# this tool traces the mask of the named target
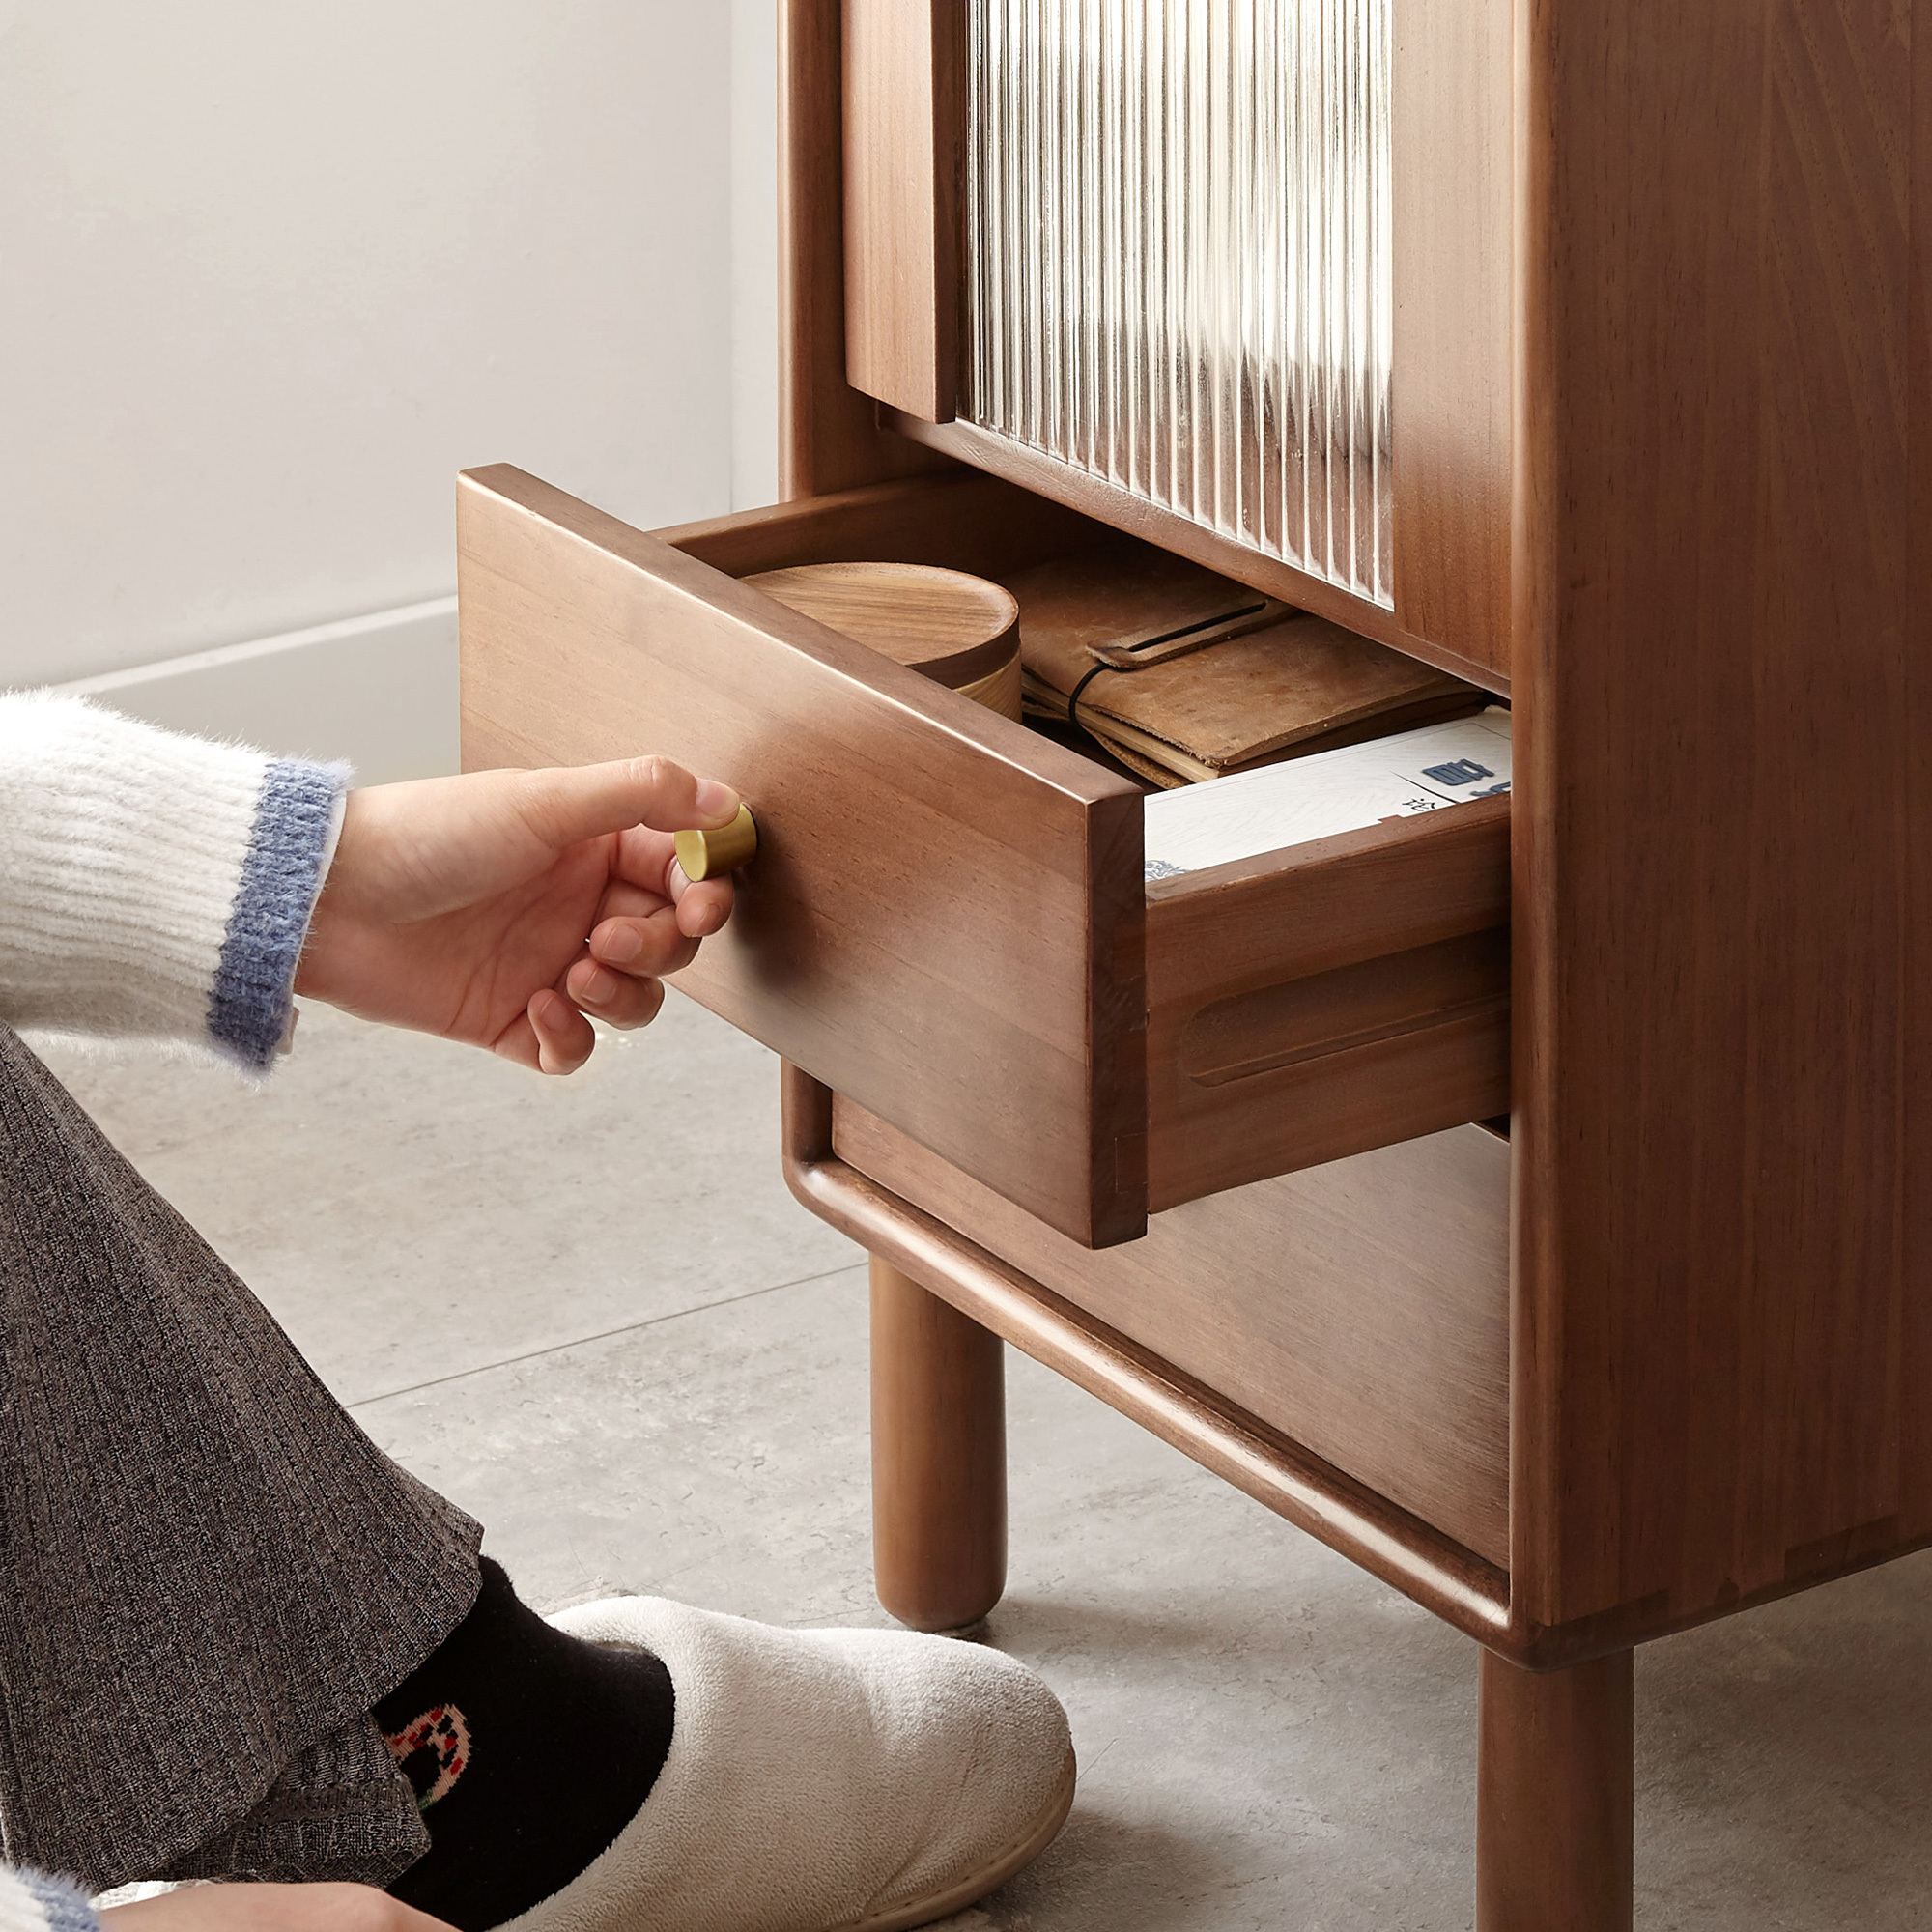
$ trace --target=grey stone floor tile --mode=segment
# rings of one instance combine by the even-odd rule
[[[353,1406],[356,1418],[385,1449],[486,1523],[486,1548],[509,1567],[523,1593],[549,1608],[616,1592],[645,1591],[776,1621],[866,1622],[875,1614],[864,1575],[866,1510],[865,1268],[857,1265],[826,1279],[679,1317],[426,1388]]]
[[[1016,1928],[1272,1928],[1319,1901],[1327,1925],[1458,1924],[1472,1788],[1462,1757],[1472,1720],[1473,1652],[1427,1618],[1068,1385],[1012,1358],[1013,1577],[991,1636],[1044,1670],[1068,1704],[1085,1768],[1076,1817],[1047,1859],[967,1922]],[[357,1417],[393,1455],[484,1520],[487,1544],[535,1600],[553,1604],[638,1588],[784,1623],[883,1623],[868,1576],[864,1275],[859,1270],[357,1407]]]
[[[1069,1829],[1037,1865],[957,1923],[988,1932],[1452,1931],[1471,1922],[1476,1654],[1471,1645],[1082,1394],[1023,1359],[1011,1356],[1012,1580],[992,1638],[1041,1667],[1070,1707],[1085,1771]],[[358,1409],[380,1440],[485,1518],[494,1548],[547,1602],[642,1588],[784,1622],[880,1622],[867,1574],[863,1272],[855,1271]],[[1932,1558],[1920,1557],[1648,1648],[1639,1656],[1639,1925],[1648,1928],[1900,1928],[1932,1923]]]
[[[1644,1648],[1638,1652],[1638,1924],[1646,1928],[1861,1928],[1895,1932],[1932,1923],[1932,1554],[1925,1552]]]
[[[777,1058],[674,993],[656,1023],[638,1034],[606,1034],[587,1066],[569,1079],[546,1079],[481,1052],[362,1023],[322,1006],[304,1008],[297,1049],[258,1090],[213,1064],[36,1040],[37,1049],[149,1179],[242,1274],[335,1390],[353,1401],[709,1301],[851,1264],[857,1251],[790,1199],[779,1171]]]

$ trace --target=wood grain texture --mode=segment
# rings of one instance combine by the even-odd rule
[[[1027,1353],[1094,1393],[1225,1479],[1461,1629],[1486,1641],[1507,1642],[1507,1578],[1503,1572],[1180,1370],[838,1158],[832,1151],[833,1097],[817,1082],[787,1066],[784,1090],[785,1173],[792,1191],[805,1206]]]
[[[871,1442],[875,1583],[880,1604],[898,1621],[920,1631],[939,1632],[965,1629],[984,1619],[1004,1593],[1007,1563],[1007,1478],[1003,1343],[995,1335],[876,1256],[870,1263]]]
[[[1514,1410],[1516,1619],[1525,1646],[1624,1642],[1913,1547],[1929,1528],[1927,1106],[1932,1049],[1923,1008],[1932,856],[1924,824],[1928,696],[1926,278],[1932,225],[1931,8],[1921,4],[1533,0],[1524,16],[1517,579],[1516,1121],[1520,1200]]]
[[[781,495],[789,499],[946,467],[944,460],[880,430],[874,401],[852,388],[846,379],[841,0],[780,0],[780,284]]]
[[[1151,1210],[1155,1211],[1279,1174],[1290,1173],[1492,1115],[1509,1104],[1509,1027],[1506,943],[1472,975],[1451,948],[1433,949],[1389,962],[1402,977],[1392,984],[1368,974],[1341,975],[1343,1019],[1334,1037],[1321,1037],[1329,1023],[1316,1001],[1292,1012],[1292,1024],[1263,1030],[1270,1051],[1208,1082],[1189,1078],[1175,1056],[1151,1061],[1149,1164]]]
[[[1148,995],[1149,1187],[1153,1209],[1503,1112],[1509,1107],[1509,799],[1501,798],[1378,826],[1148,886],[1145,950]]]
[[[1627,1649],[1552,1673],[1531,1673],[1486,1650],[1480,1662],[1476,1932],[1630,1932],[1633,1919],[1634,1782],[1634,1659]]]
[[[970,1236],[1007,1264],[1469,1549],[1500,1565],[1507,1558],[1507,1146],[1474,1128],[1448,1132],[1231,1192],[1155,1216],[1144,1240],[1100,1255],[1083,1251],[843,1097],[834,1103],[834,1150],[838,1157],[914,1207]]]
[[[956,466],[940,474],[873,483],[667,528],[657,533],[664,540],[719,571],[734,577],[805,563],[890,558],[993,577],[1017,572],[1105,537],[1105,528],[1074,511],[1043,500],[1013,485]]]
[[[1513,0],[1394,0],[1392,45],[1393,244],[1393,526],[1396,617],[1404,629],[1467,661],[1506,675],[1510,669],[1512,100]]]
[[[792,594],[863,559],[870,574],[966,570],[974,580],[1020,576],[1059,545],[1080,551],[1096,530],[1089,520],[975,473],[888,482],[645,537],[513,470],[465,484],[462,545],[468,759],[564,762],[648,746],[718,773],[749,793],[762,835],[739,919],[689,975],[694,991],[747,1030],[849,1092],[1045,1219],[1102,1244],[1139,1233],[1151,1135],[1162,1207],[1497,1112],[1507,1104],[1506,979],[1499,951],[1461,943],[1501,923],[1507,801],[1409,820],[1162,884],[1141,898],[1139,789],[1034,733],[984,738],[932,692],[914,696],[851,652],[825,658],[826,627],[847,630],[847,606]],[[980,629],[1012,611],[1007,593],[978,580],[967,586]],[[1158,980],[1150,997],[1141,962],[1146,921],[1160,933]],[[932,1068],[920,1068],[913,1042],[946,1042]],[[894,759],[921,774],[902,794]]]
[[[1188,1080],[1210,1087],[1232,1085],[1275,1068],[1319,1060],[1371,1041],[1386,1040],[1479,1007],[1507,1008],[1508,928],[1501,927],[1218,999],[1195,1012],[1180,1030],[1177,1067]]]
[[[1017,655],[1019,645],[1018,607],[1011,594],[985,579],[919,563],[867,561],[804,564],[758,572],[741,580],[765,594],[954,690],[989,675]]]
[[[1156,1208],[1504,1111],[1509,1106],[1507,969],[1498,938],[1480,955],[1458,942],[1508,926],[1509,800],[1500,799],[1372,828],[1147,887],[1149,1182]],[[1134,577],[1139,565],[1102,525],[991,476],[962,469],[945,476],[884,483],[773,511],[743,513],[664,533],[679,547],[737,576],[823,557],[900,557],[970,572],[1021,587],[1022,620],[1042,621],[1038,588],[1060,558],[1088,558],[1104,538],[1117,576]],[[1236,1080],[1226,1077],[1236,1062],[1188,1068],[1201,1040],[1197,1020],[1212,1006],[1221,1036],[1265,1037]],[[1066,611],[1049,604],[1046,617],[1065,624]],[[1065,581],[1085,583],[1084,564]]]
[[[1408,630],[1390,611],[1258,552],[1024,445],[963,421],[932,425],[902,412],[884,409],[880,419],[903,438],[1021,485],[1038,497],[1070,506],[1100,522],[1165,549],[1502,696],[1510,696],[1508,669],[1465,656]]]
[[[711,1009],[889,1117],[1083,1242],[1132,1239],[1145,1218],[1141,833],[1140,792],[1131,784],[523,472],[504,467],[465,476],[458,504],[465,764],[574,764],[656,751],[736,785],[758,817],[760,853],[739,878],[737,914],[677,981]]]
[[[1909,72],[1911,81],[1913,236],[1907,297],[1906,393],[1908,419],[1919,428],[1932,422],[1932,38],[1917,9]],[[1903,1397],[1932,1385],[1932,1297],[1909,1293],[1902,1299],[1897,1349],[1900,1385],[1900,1534],[1932,1538],[1932,1403]],[[1921,972],[1907,971],[1902,987],[1905,1037],[1914,1043],[1903,1067],[1903,1137],[1909,1149],[1932,1148],[1932,1057],[1922,1044],[1932,1037],[1932,981]],[[1907,449],[1908,613],[1923,625],[1926,594],[1932,585],[1932,435],[1914,435]],[[1921,756],[1907,758],[1901,814],[1905,877],[1914,884],[1932,878],[1932,765]],[[1932,1193],[1920,1178],[1904,1189],[1902,1238],[1904,1275],[1917,1283],[1932,1277]],[[1908,628],[1902,698],[1912,728],[1921,730],[1932,716],[1932,666],[1919,632]],[[1917,962],[1932,957],[1932,892],[1909,889],[1904,911],[1906,957]]]
[[[965,92],[964,0],[843,0],[844,239],[847,377],[852,387],[930,422],[948,421],[954,414],[958,367]]]

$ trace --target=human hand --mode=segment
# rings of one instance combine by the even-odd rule
[[[689,963],[700,939],[724,925],[733,905],[728,877],[690,884],[674,863],[673,831],[725,825],[739,809],[736,793],[663,758],[644,757],[586,767],[490,772],[369,787],[350,793],[337,852],[314,914],[295,990],[369,1018],[479,1045],[549,1073],[569,1073],[587,1060],[596,1040],[586,1013],[620,1028],[647,1025],[663,1003],[661,977]]]
[[[278,1884],[238,1883],[184,1887],[153,1897],[108,1908],[99,1914],[103,1932],[451,1932],[444,1923],[369,1886],[347,1883]]]

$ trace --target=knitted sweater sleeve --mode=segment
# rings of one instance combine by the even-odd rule
[[[165,1039],[200,1045],[253,1073],[268,1069],[289,1028],[296,967],[340,824],[348,771],[164,732],[75,697],[30,693],[0,695],[0,1018],[13,1025],[89,1035]]]
[[[99,1932],[100,1920],[86,1895],[71,1882],[18,1867],[0,1866],[0,1932]]]

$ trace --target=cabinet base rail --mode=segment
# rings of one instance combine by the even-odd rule
[[[795,1197],[877,1258],[996,1335],[1094,1394],[1267,1507],[1482,1643],[1508,1647],[1509,1587],[1506,1574],[1257,1420],[1217,1402],[1211,1392],[857,1171],[831,1151],[831,1093],[789,1065],[785,1070],[785,1176]]]

